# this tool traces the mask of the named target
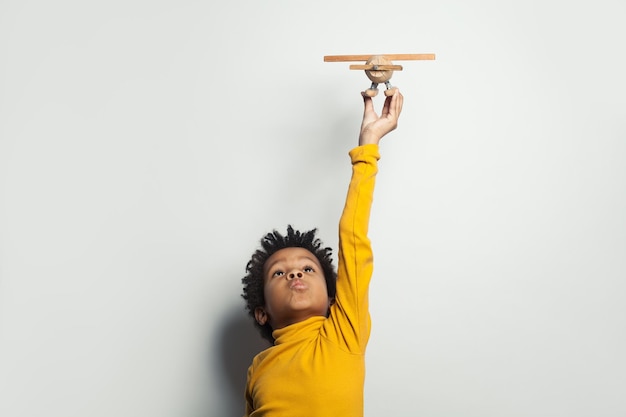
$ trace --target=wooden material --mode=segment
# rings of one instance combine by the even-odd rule
[[[395,87],[391,87],[393,88],[386,89],[384,92],[385,96],[390,97],[388,96],[392,96],[397,88]]]
[[[349,69],[354,70],[396,70],[400,71],[404,68],[400,65],[360,65],[356,64],[358,65],[350,65]]]
[[[392,77],[393,73],[393,69],[383,69],[379,67],[384,67],[391,66],[392,62],[384,56],[376,55],[369,58],[366,63],[366,66],[370,66],[373,68],[365,71],[367,76],[372,82],[377,84],[386,82]]]
[[[435,60],[435,54],[379,54],[377,55],[382,56],[391,61],[396,60]],[[368,55],[334,55],[324,56],[324,62],[339,62],[362,61],[366,61],[376,54],[372,54]]]
[[[375,97],[378,93],[378,89],[369,88],[361,92],[362,95],[366,97]]]
[[[372,82],[371,87],[361,93],[363,96],[370,97],[376,96],[378,92],[377,85],[384,83],[386,84],[385,96],[392,96],[395,88],[391,86],[390,81],[394,70],[402,71],[402,66],[393,64],[391,60],[435,60],[435,54],[380,54],[378,55],[332,55],[324,56],[324,62],[366,61],[364,65],[350,65],[350,70],[364,70],[365,74]]]

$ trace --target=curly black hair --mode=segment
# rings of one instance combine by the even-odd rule
[[[261,240],[261,248],[256,250],[247,264],[246,269],[247,275],[241,280],[244,285],[242,296],[246,302],[246,308],[249,314],[253,319],[254,324],[259,330],[262,337],[273,344],[272,329],[269,323],[261,325],[255,320],[255,308],[265,306],[263,268],[269,257],[278,251],[285,248],[296,247],[304,248],[314,254],[320,263],[325,279],[329,298],[334,298],[336,293],[336,282],[337,274],[332,262],[332,249],[328,247],[323,247],[320,239],[316,237],[317,228],[304,232],[296,231],[288,224],[286,237],[275,230],[265,235]]]

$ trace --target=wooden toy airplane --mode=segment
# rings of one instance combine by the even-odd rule
[[[435,54],[383,54],[379,55],[338,55],[324,56],[324,62],[366,61],[364,65],[350,65],[350,70],[365,70],[366,75],[372,82],[371,86],[366,90],[362,92],[362,95],[370,97],[376,96],[378,92],[378,84],[383,83],[386,85],[385,95],[390,97],[393,93],[393,88],[390,83],[391,78],[394,70],[402,71],[402,66],[393,64],[392,60],[435,60]]]

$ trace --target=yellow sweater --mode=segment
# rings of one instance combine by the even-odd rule
[[[255,417],[359,417],[363,416],[363,394],[365,371],[364,355],[370,332],[370,320],[368,304],[368,289],[373,269],[373,256],[367,232],[379,156],[377,145],[364,145],[351,150],[352,174],[345,205],[339,226],[339,241],[336,302],[331,306],[329,317],[314,317],[274,331],[275,345],[256,355],[249,369],[245,394],[246,402],[246,416]]]

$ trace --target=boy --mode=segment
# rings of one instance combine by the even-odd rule
[[[321,241],[315,237],[316,229],[304,233],[295,231],[289,225],[286,237],[275,231],[266,235],[261,241],[262,248],[254,253],[246,268],[247,275],[242,279],[247,309],[262,333],[273,345],[256,356],[249,368],[245,393],[246,416],[315,417],[363,417],[363,394],[365,370],[365,350],[370,332],[370,320],[368,308],[368,288],[373,269],[373,256],[367,233],[379,156],[378,144],[382,137],[396,128],[403,102],[402,94],[396,89],[393,95],[386,98],[380,118],[374,111],[372,98],[364,95],[364,111],[359,138],[359,146],[349,151],[353,167],[345,205],[339,226],[338,270],[335,274],[331,259],[331,249],[322,247]]]

